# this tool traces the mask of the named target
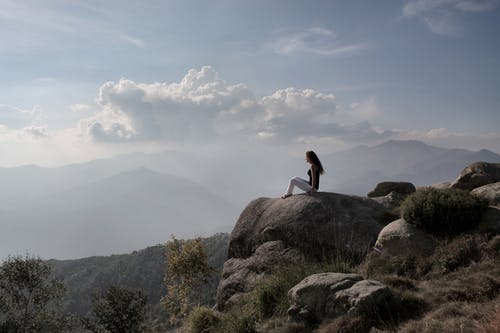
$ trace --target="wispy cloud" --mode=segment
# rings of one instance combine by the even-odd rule
[[[300,32],[282,34],[269,44],[268,46],[278,54],[287,55],[306,53],[324,56],[334,56],[350,54],[355,54],[367,49],[370,46],[366,43],[339,43],[337,32],[323,27],[312,27]]]
[[[408,0],[402,10],[403,17],[410,18],[415,18],[423,22],[433,33],[446,36],[457,35],[461,29],[461,14],[466,13],[477,13],[489,11],[496,7],[498,0]]]
[[[120,38],[127,43],[134,46],[141,48],[145,48],[146,44],[144,40],[126,35],[122,35]]]
[[[52,48],[63,45],[67,47],[68,43],[78,44],[96,40],[119,41],[126,45],[142,48],[146,47],[146,42],[136,36],[131,36],[123,26],[118,26],[113,18],[114,13],[88,6],[83,2],[77,1],[71,4],[63,4],[53,0],[49,0],[42,2],[31,2],[27,3],[9,0],[4,0],[0,9],[0,17],[2,21],[2,28],[0,35],[3,41],[0,50],[7,52],[24,52],[34,50]],[[92,13],[96,15],[86,15],[81,13]],[[80,13],[79,8],[85,10]]]

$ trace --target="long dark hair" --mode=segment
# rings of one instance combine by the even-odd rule
[[[319,173],[322,174],[324,173],[324,170],[322,166],[321,162],[318,157],[314,151],[307,151],[306,154],[307,157],[312,163],[314,165],[318,168]]]

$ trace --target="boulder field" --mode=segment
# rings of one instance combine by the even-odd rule
[[[311,261],[320,261],[336,255],[337,251],[347,252],[355,256],[361,256],[367,253],[375,242],[379,233],[383,226],[379,221],[386,209],[380,204],[371,199],[334,193],[320,192],[313,195],[295,195],[286,199],[276,198],[260,198],[253,201],[243,210],[230,236],[228,259],[224,265],[222,276],[218,287],[217,308],[222,311],[242,294],[251,290],[257,282],[276,267],[306,260]]]

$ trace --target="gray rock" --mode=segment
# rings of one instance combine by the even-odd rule
[[[240,258],[231,258],[224,263],[222,275],[218,287],[216,308],[220,311],[226,309],[235,303],[240,297],[254,288],[259,281],[260,281],[277,266],[281,265],[302,263],[304,260],[303,256],[299,251],[285,247],[282,241],[271,241],[265,243],[258,247],[252,256],[244,259]]]
[[[332,304],[332,308],[327,308],[327,313],[336,313],[338,310],[343,308],[347,314],[353,314],[370,313],[375,312],[378,307],[386,302],[392,295],[389,288],[381,282],[373,280],[363,280],[356,283],[348,289],[343,290],[337,293],[335,298],[336,302]]]
[[[407,222],[403,219],[399,219],[390,223],[382,229],[378,236],[375,247],[380,253],[392,256],[407,256],[411,255],[420,256],[424,256],[431,255],[434,251],[437,245],[436,241],[432,236],[415,226]]]
[[[350,252],[357,255],[364,254],[373,245],[382,226],[378,221],[385,211],[384,207],[371,199],[332,193],[321,192],[313,195],[297,195],[284,199],[259,198],[253,201],[243,210],[231,234],[228,253],[230,258],[224,265],[222,277],[219,283],[216,308],[222,310],[228,307],[243,294],[251,290],[263,278],[269,274],[277,267],[306,260],[321,260],[337,254],[339,250],[343,252]]]
[[[243,210],[231,234],[228,252],[230,258],[246,258],[252,255],[257,247],[266,242],[280,239],[288,247],[299,249],[308,257],[319,257],[327,255],[337,249],[363,254],[375,241],[382,226],[378,221],[385,210],[384,207],[370,199],[333,193],[320,192],[313,195],[295,195],[286,199],[280,199],[260,198],[253,201]]]
[[[476,226],[476,231],[480,233],[488,233],[497,235],[500,234],[500,207],[496,206],[489,206],[483,213],[481,218],[481,222]]]
[[[500,205],[500,182],[484,185],[475,189],[471,191],[471,195],[472,194],[478,197],[486,199],[490,205]]]
[[[303,280],[289,291],[288,296],[291,306],[288,310],[288,315],[296,321],[303,322],[320,322],[324,319],[332,319],[344,314],[354,314],[368,311],[372,311],[389,299],[392,295],[388,287],[377,281],[369,280],[365,280],[360,276],[356,274],[330,273],[321,273],[309,276]]]
[[[500,182],[500,163],[476,162],[466,167],[461,173],[459,177],[452,182],[451,187],[461,189],[468,190],[472,190],[478,187],[496,182]]]
[[[450,181],[444,181],[446,182],[442,182],[430,185],[430,187],[437,189],[447,189],[451,187],[452,182]]]
[[[406,195],[410,194],[416,191],[415,187],[412,183],[408,182],[394,182],[389,181],[383,182],[377,184],[375,188],[366,195],[369,197],[380,197],[385,196],[392,192],[396,192],[401,194]]]
[[[385,196],[379,197],[372,197],[371,199],[377,202],[386,208],[386,209],[391,210],[395,208],[400,206],[403,201],[404,201],[405,195],[404,195],[395,191],[391,192]]]

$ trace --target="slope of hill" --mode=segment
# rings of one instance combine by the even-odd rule
[[[162,243],[173,234],[179,237],[190,237],[198,235],[209,235],[219,231],[228,230],[236,218],[239,209],[224,199],[194,183],[182,178],[154,172],[145,168],[140,168],[130,172],[126,172],[89,184],[42,198],[21,209],[3,212],[2,219],[4,232],[0,235],[0,254],[4,256],[25,251],[50,258],[72,258],[130,251],[135,248],[140,248],[152,243]]]
[[[165,246],[157,245],[127,254],[97,257],[92,257],[70,260],[48,260],[54,270],[55,275],[62,279],[67,289],[67,295],[63,301],[65,310],[79,315],[87,315],[90,310],[91,299],[94,293],[104,291],[111,286],[118,286],[135,290],[140,290],[148,296],[149,312],[149,317],[154,317],[158,321],[166,322],[167,316],[160,302],[161,297],[165,294],[164,279],[166,265],[165,256]],[[204,290],[203,301],[207,304],[214,304],[216,291],[223,264],[227,256],[228,234],[221,233],[202,239],[209,257],[209,264],[216,270],[210,277],[209,282]]]

